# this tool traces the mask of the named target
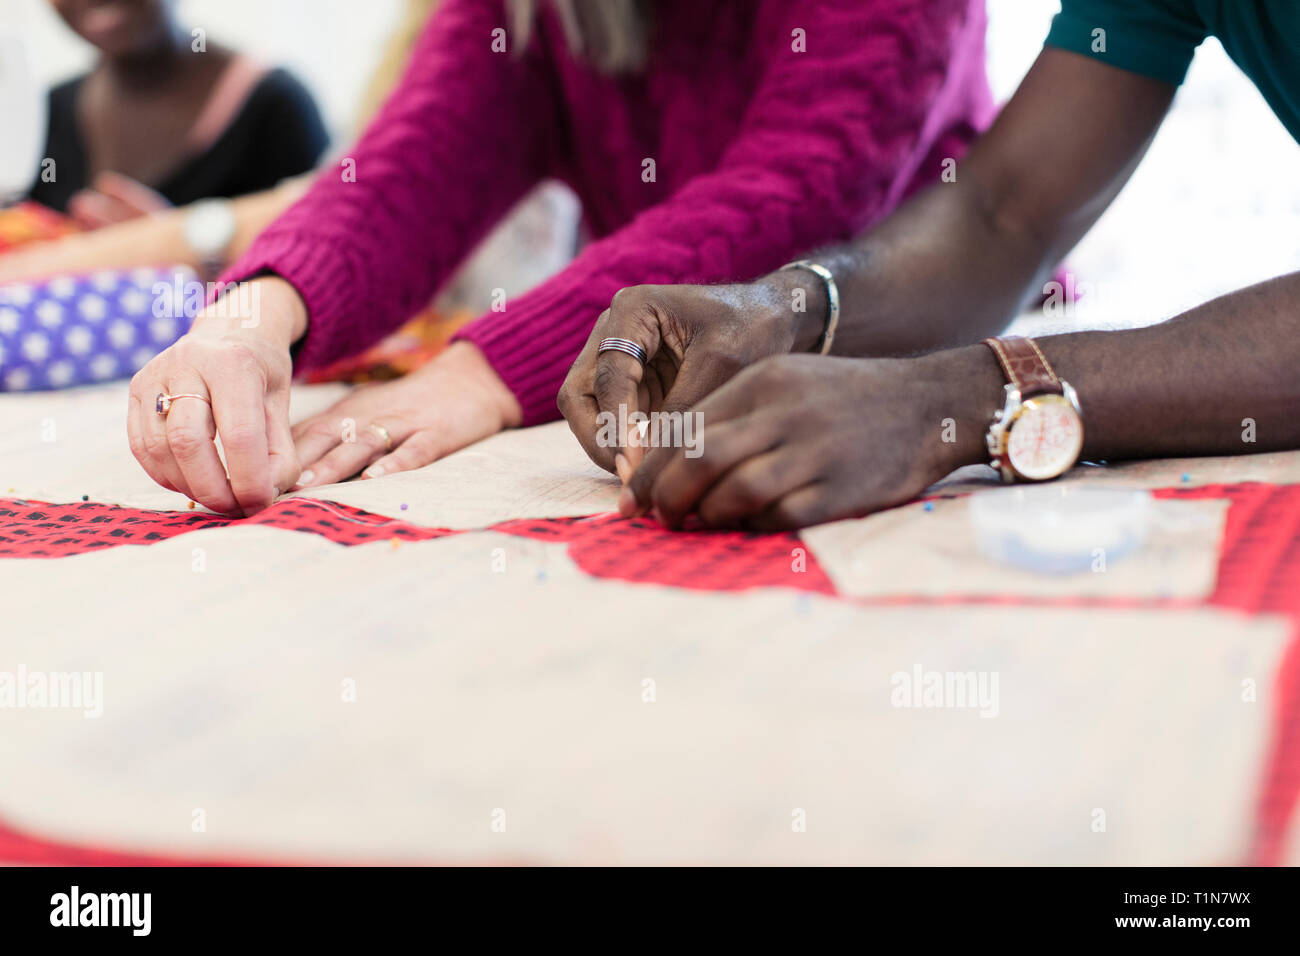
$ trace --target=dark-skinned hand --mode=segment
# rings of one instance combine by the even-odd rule
[[[690,458],[681,447],[650,449],[623,491],[619,509],[626,517],[650,510],[668,527],[679,527],[692,514],[707,526],[781,531],[869,513],[908,501],[961,465],[983,461],[982,436],[1002,392],[996,366],[984,346],[978,346],[912,359],[846,359],[797,354],[768,358],[743,371],[698,404],[702,455]]]
[[[620,290],[598,321],[558,395],[558,407],[592,461],[624,478],[640,463],[643,449],[624,432],[611,442],[601,420],[602,412],[622,421],[634,413],[683,413],[744,368],[767,356],[783,354],[820,335],[824,317],[793,312],[790,291],[800,279],[786,271],[754,283],[719,286],[680,285],[631,287]],[[634,341],[645,349],[649,359],[644,367],[633,357],[615,350],[597,354],[601,340],[616,337]],[[626,464],[615,462],[621,452]]]

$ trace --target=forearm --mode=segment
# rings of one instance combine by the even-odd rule
[[[1115,332],[1089,332],[1047,337],[1036,340],[1059,376],[1076,388],[1082,408],[1085,436],[1083,456],[1096,459],[1222,455],[1300,448],[1300,273],[1295,273],[1220,297],[1158,326]],[[959,424],[958,465],[987,460],[980,441],[1001,401],[1004,378],[989,348],[977,344],[919,359],[935,364],[940,380],[954,380],[946,402]]]
[[[958,182],[937,184],[915,197],[884,222],[854,242],[813,253],[807,257],[829,269],[835,277],[841,301],[841,314],[832,353],[847,356],[903,356],[971,342],[998,332],[1040,290],[1054,263],[1052,245],[1013,223],[1000,222],[974,176],[960,177]],[[828,310],[825,284],[802,272],[764,280],[803,289],[806,299],[797,348],[814,348],[824,327]]]
[[[184,224],[188,209],[182,207],[52,241],[34,244],[0,258],[0,282],[41,279],[57,275],[74,275],[109,269],[126,269],[180,264],[198,268],[198,258],[184,239]],[[310,180],[305,177],[288,181],[275,189],[233,200],[237,231],[226,253],[232,258],[243,253],[259,233],[304,193]]]
[[[355,147],[333,168],[324,170],[304,197],[260,235],[249,251],[226,272],[222,281],[240,281],[269,271],[289,281],[305,304],[311,322],[294,360],[299,369],[317,368],[360,351],[422,309],[473,246],[549,168],[551,145],[547,131],[555,127],[555,102],[540,48],[515,57],[496,54],[483,39],[499,26],[501,4],[492,0],[444,0],[425,28],[402,81]]]
[[[1001,329],[1030,300],[1040,294],[1049,272],[1089,229],[1123,187],[1145,153],[1172,99],[1174,87],[1078,55],[1046,48],[990,131],[978,141],[950,180],[937,183],[848,246],[816,252],[811,257],[831,269],[840,290],[842,312],[833,352],[845,355],[906,355],[978,340]],[[805,277],[808,324],[825,326],[826,313],[824,286]]]

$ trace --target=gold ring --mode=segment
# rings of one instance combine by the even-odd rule
[[[376,423],[369,423],[366,427],[382,438],[385,444],[385,451],[389,453],[392,449],[392,442],[390,434],[386,428]]]
[[[211,405],[210,400],[206,397],[201,395],[190,393],[167,394],[161,392],[156,396],[155,409],[158,414],[165,417],[169,412],[174,401],[183,398],[190,398],[197,399]]]

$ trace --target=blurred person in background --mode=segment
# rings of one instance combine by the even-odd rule
[[[176,19],[175,0],[51,0],[51,5],[71,29],[100,52],[92,71],[53,88],[49,95],[49,122],[45,161],[28,198],[70,215],[88,229],[116,222],[172,205],[182,205],[209,198],[228,198],[265,190],[314,168],[327,144],[327,135],[315,103],[305,88],[284,70],[265,67],[249,57],[206,40],[202,31],[188,32]]]
[[[718,0],[446,0],[422,36],[404,79],[355,149],[263,234],[224,278],[254,286],[258,315],[242,317],[218,306],[200,315],[190,333],[139,372],[132,384],[128,430],[133,452],[154,480],[219,512],[252,514],[289,488],[416,468],[506,427],[554,419],[556,392],[597,317],[618,287],[641,282],[721,281],[774,268],[801,248],[851,235],[939,176],[991,117],[992,103],[984,72],[983,0],[765,0],[743,4]],[[290,375],[357,352],[393,328],[447,281],[472,247],[535,184],[549,176],[567,182],[579,196],[592,241],[561,274],[518,299],[501,296],[436,359],[399,381],[361,390],[291,430],[287,419]],[[199,395],[159,413],[162,393]],[[357,422],[357,441],[343,441],[345,419]],[[212,441],[220,435],[228,472]]]
[[[229,201],[227,223],[212,236],[195,234],[193,213],[203,208],[204,201],[187,206],[167,207],[88,231],[39,242],[32,242],[0,254],[0,282],[33,282],[63,275],[84,275],[102,271],[174,266],[217,273],[247,250],[257,235],[307,192],[314,173],[288,179],[274,188]],[[438,294],[439,320],[470,310],[480,312],[490,308],[490,289],[501,284],[510,295],[524,291],[556,272],[573,256],[577,213],[571,192],[554,182],[538,187],[478,249],[457,276]],[[376,114],[406,68],[415,42],[440,0],[408,0],[363,94],[357,125],[361,128]],[[488,283],[485,271],[502,275]]]

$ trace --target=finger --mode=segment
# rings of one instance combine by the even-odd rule
[[[105,171],[96,176],[93,186],[97,191],[112,200],[116,200],[128,209],[140,214],[149,214],[169,207],[170,203],[159,193],[133,178],[111,171]]]
[[[744,519],[760,514],[788,494],[816,480],[820,474],[817,459],[804,448],[782,443],[772,450],[753,456],[734,467],[713,484],[699,500],[696,511],[701,521],[706,525],[717,527],[738,525]]]
[[[343,441],[344,435],[341,421],[331,416],[316,416],[292,427],[296,458],[302,469],[296,485],[304,487],[317,483],[314,466],[325,454]]]
[[[141,213],[118,198],[99,194],[102,204],[97,204],[96,210],[103,221],[102,225],[115,225],[139,217]]]
[[[606,470],[613,470],[613,458],[618,450],[602,427],[592,385],[597,347],[603,331],[607,310],[598,320],[580,354],[571,367],[557,396],[557,407],[569,426],[571,431],[591,460]]]
[[[192,497],[170,452],[166,439],[162,416],[158,415],[152,402],[146,408],[142,392],[133,387],[129,397],[128,414],[128,442],[134,456],[151,478],[164,488]]]
[[[745,367],[739,358],[710,349],[702,345],[686,351],[671,388],[663,400],[662,409],[666,412],[683,412],[695,408],[708,396],[731,379]]]
[[[211,413],[225,454],[230,488],[245,515],[253,515],[271,503],[273,488],[269,452],[265,387],[260,375],[238,368],[229,371],[221,377],[222,386],[213,393]]]
[[[615,459],[621,457],[617,439],[610,426],[600,419],[600,409],[591,390],[587,388],[584,392],[568,395],[560,405],[561,411],[572,433],[592,461],[603,469],[616,472]]]
[[[225,514],[239,514],[243,510],[231,489],[225,470],[213,441],[216,433],[212,412],[207,402],[184,398],[174,400],[170,411],[162,419],[167,446],[180,471],[192,499],[214,511]],[[201,384],[191,384],[175,391],[206,395],[207,391]]]
[[[415,433],[403,442],[392,452],[381,457],[366,469],[363,474],[363,478],[377,478],[383,475],[418,469],[439,459],[450,451],[440,439],[438,433],[432,430],[423,430]]]
[[[727,425],[745,417],[755,404],[753,394],[757,381],[752,373],[746,372],[708,396],[694,409],[687,412],[698,416],[699,424],[697,446],[704,454],[685,460],[697,462],[692,469],[706,469],[714,459],[710,458],[711,444],[720,429],[725,433]],[[620,513],[627,516],[643,513],[651,508],[651,490],[658,480],[661,472],[679,457],[685,458],[686,448],[679,454],[672,448],[660,447],[650,451],[629,479],[619,502]]]
[[[751,417],[720,423],[709,429],[706,440],[699,447],[703,454],[688,458],[686,449],[658,448],[651,452],[629,482],[628,489],[640,508],[653,507],[667,527],[677,527],[691,513],[713,485],[732,469],[748,459],[773,449],[780,439],[774,416]]]
[[[268,449],[273,486],[273,499],[293,487],[299,479],[300,467],[289,422],[289,396],[287,390],[267,397],[266,422]]]
[[[608,413],[616,427],[617,449],[605,449],[611,464],[614,451],[623,449],[633,467],[641,461],[642,453],[635,427],[631,425],[632,416],[640,410],[640,391],[645,374],[645,365],[636,358],[616,349],[596,353],[593,369],[591,387],[598,413]],[[637,307],[617,308],[619,296],[615,296],[615,306],[602,317],[602,338],[621,338],[635,343],[644,349],[647,360],[658,352],[661,341],[657,318],[650,310]]]
[[[829,490],[825,482],[816,482],[791,491],[758,513],[744,520],[743,524],[748,529],[765,532],[788,531],[807,527],[841,517],[834,512]]]
[[[67,212],[83,229],[94,230],[116,222],[112,214],[112,201],[98,192],[90,190],[81,190],[73,195],[68,201]]]
[[[343,481],[355,475],[387,453],[388,449],[384,439],[368,428],[359,428],[354,441],[340,442],[319,459],[306,465],[307,470],[312,473],[311,484],[316,486]],[[394,443],[406,438],[393,435]]]
[[[632,467],[639,464],[644,454],[642,445],[645,432],[642,424],[634,421],[637,413],[645,411],[639,402],[644,366],[636,358],[617,351],[607,351],[598,356],[593,378],[593,396],[599,412],[614,417],[605,419],[613,424],[616,445],[605,450],[617,453],[620,449]]]

